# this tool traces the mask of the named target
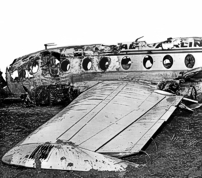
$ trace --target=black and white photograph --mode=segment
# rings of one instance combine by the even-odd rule
[[[37,0],[33,1],[19,0],[0,1],[0,47],[1,51],[0,70],[0,177],[5,178],[159,178],[169,177],[198,178],[202,177],[202,25],[201,21],[202,13],[202,3],[198,0],[171,0],[167,1],[153,0],[107,0]]]

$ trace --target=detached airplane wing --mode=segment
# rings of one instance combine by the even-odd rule
[[[128,163],[114,157],[120,157],[133,154],[139,152],[163,123],[168,119],[182,99],[182,96],[168,96],[154,92],[151,87],[131,82],[115,81],[117,82],[107,81],[98,84],[92,88],[84,92],[63,110],[31,134],[7,153],[2,159],[5,163],[30,167],[37,167],[49,169],[54,169],[75,170],[86,171],[91,169],[121,171],[127,167]]]

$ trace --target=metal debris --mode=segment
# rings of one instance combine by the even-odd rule
[[[34,167],[38,169],[44,168],[45,169],[56,169],[69,170],[88,171],[92,169],[96,170],[105,171],[125,171],[128,165],[138,167],[138,164],[131,163],[112,157],[104,155],[84,149],[80,147],[76,147],[72,146],[67,143],[63,144],[27,144],[18,146],[8,152],[3,158],[3,162],[10,164],[23,166],[30,167]]]

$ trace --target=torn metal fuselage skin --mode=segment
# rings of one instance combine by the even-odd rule
[[[149,86],[164,81],[177,79],[180,83],[180,87],[179,91],[180,95],[186,96],[192,99],[202,100],[202,64],[201,60],[202,56],[202,38],[196,37],[189,37],[187,38],[169,38],[165,41],[157,43],[148,44],[144,41],[138,41],[127,43],[121,43],[117,45],[104,45],[100,44],[76,46],[59,47],[40,51],[15,59],[6,72],[7,85],[12,93],[19,95],[25,92],[24,87],[30,91],[45,85],[72,84],[82,92],[103,81],[125,81],[142,82]],[[20,143],[6,154],[2,159],[5,163],[30,167],[38,167],[48,169],[59,169],[87,171],[91,169],[114,171],[124,171],[129,164],[120,160],[120,159],[90,151],[67,142],[59,143],[40,143],[20,145]],[[50,165],[46,160],[52,160]],[[18,158],[23,156],[23,160]]]

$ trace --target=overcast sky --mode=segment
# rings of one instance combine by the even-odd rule
[[[144,36],[143,40],[149,43],[157,42],[165,40],[169,37],[184,37],[197,36],[202,37],[202,1],[198,0],[141,0],[55,0],[0,0],[0,49],[1,54],[0,63],[0,69],[5,73],[6,68],[15,58],[43,49],[45,43],[55,42],[59,46],[76,45],[101,43],[104,44],[116,44],[120,42],[124,42],[133,41],[140,36]]]

